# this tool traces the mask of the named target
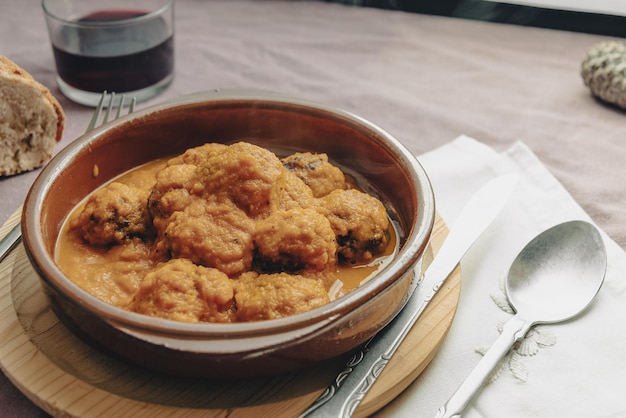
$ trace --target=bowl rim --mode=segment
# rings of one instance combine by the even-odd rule
[[[22,229],[26,251],[31,263],[41,278],[64,297],[73,301],[89,312],[118,327],[143,330],[153,334],[219,338],[226,336],[233,338],[278,333],[307,328],[311,333],[324,326],[342,313],[364,303],[370,296],[385,292],[393,282],[403,275],[407,264],[412,268],[416,265],[428,243],[435,222],[435,206],[434,195],[430,181],[424,169],[415,156],[396,138],[372,122],[342,109],[269,91],[246,89],[217,89],[195,93],[165,101],[117,119],[82,135],[63,149],[43,168],[27,194],[22,215]],[[303,313],[277,319],[239,323],[188,323],[145,315],[128,311],[105,302],[90,294],[64,275],[46,249],[42,236],[40,216],[45,198],[53,181],[73,159],[75,155],[109,132],[133,121],[141,120],[173,108],[229,101],[269,102],[281,105],[303,107],[312,112],[332,113],[339,119],[372,132],[386,141],[384,145],[402,161],[416,183],[417,195],[423,198],[417,202],[418,209],[415,222],[407,233],[403,246],[392,261],[373,277],[358,288],[322,306]]]

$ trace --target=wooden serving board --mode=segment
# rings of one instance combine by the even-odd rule
[[[126,416],[155,418],[164,416],[191,417],[226,417],[297,416],[312,403],[343,368],[346,359],[333,360],[312,368],[287,375],[239,381],[215,381],[164,376],[120,361],[86,344],[67,329],[53,314],[36,275],[20,243],[0,265],[0,365],[8,378],[33,402],[53,416],[74,417]],[[354,413],[358,417],[368,416],[383,407],[415,380],[435,356],[451,325],[460,297],[461,275],[458,266],[450,278],[437,294]],[[425,256],[425,265],[429,264],[447,234],[446,224],[437,217],[430,245]],[[1,238],[19,221],[20,213],[15,213],[0,229]]]

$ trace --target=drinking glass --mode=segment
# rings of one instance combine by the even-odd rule
[[[95,107],[103,91],[119,93],[135,96],[138,101],[146,100],[162,92],[172,82],[174,71],[174,0],[41,0],[56,64],[58,85],[63,94],[73,101]]]

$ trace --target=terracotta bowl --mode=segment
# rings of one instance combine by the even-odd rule
[[[40,174],[28,194],[23,211],[23,235],[27,254],[39,275],[55,312],[73,330],[93,344],[135,364],[158,371],[183,376],[237,378],[274,374],[295,370],[342,355],[361,344],[390,322],[403,306],[415,285],[415,269],[419,265],[432,231],[435,217],[434,197],[427,175],[412,154],[396,139],[375,125],[355,115],[322,105],[269,93],[250,91],[210,91],[180,98],[133,113],[83,135],[57,155]],[[191,324],[146,316],[114,307],[88,294],[68,279],[55,263],[55,246],[62,224],[75,205],[95,189],[127,170],[157,158],[181,153],[188,148],[208,142],[232,143],[240,140],[247,140],[270,149],[327,153],[331,161],[370,184],[383,201],[400,232],[399,249],[393,260],[373,278],[357,289],[322,307],[286,318],[248,323],[224,324]]]

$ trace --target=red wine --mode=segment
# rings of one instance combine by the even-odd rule
[[[173,69],[173,37],[162,17],[155,20],[148,20],[127,25],[118,25],[105,28],[63,27],[53,42],[53,48],[58,74],[65,83],[79,90],[99,93],[103,91],[125,92],[137,90],[152,86],[170,75]],[[102,22],[145,16],[146,12],[133,10],[114,10],[93,13],[81,18],[79,22],[97,21]]]

